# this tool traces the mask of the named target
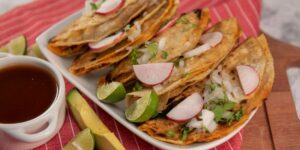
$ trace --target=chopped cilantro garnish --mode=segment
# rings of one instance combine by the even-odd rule
[[[92,10],[96,11],[98,8],[98,6],[94,3],[90,3],[90,5],[92,9]]]
[[[225,100],[220,99],[222,100],[209,101],[205,106],[205,108],[213,111],[215,115],[215,121],[218,122],[223,122],[225,121],[223,120],[228,118],[224,118],[224,115],[223,114],[227,111],[229,111],[233,109],[236,105],[236,103],[231,101]]]
[[[176,59],[174,62],[175,67],[177,67],[178,68],[180,63],[180,59]]]
[[[235,112],[233,116],[235,121],[241,120],[240,119],[244,114],[244,112],[242,108],[237,112]]]
[[[181,138],[180,139],[184,141],[184,139],[185,141],[187,137],[189,132],[191,131],[190,128],[186,127],[184,127],[182,131]]]
[[[179,18],[176,22],[176,24],[189,24],[190,22],[187,18],[183,16],[184,17]]]
[[[229,110],[233,109],[236,104],[237,103],[230,101],[228,101],[224,103],[223,106],[224,110]]]
[[[205,89],[207,89],[211,92],[213,92],[217,87],[218,89],[219,85],[215,83],[210,83],[212,84],[205,84]]]
[[[164,51],[161,51],[161,56],[163,59],[167,59],[168,57],[168,52]]]
[[[224,107],[223,109],[222,106],[217,105],[212,111],[214,112],[215,116],[214,120],[217,122],[219,122],[223,116],[223,114],[225,111]]]
[[[134,86],[133,87],[133,91],[141,91],[143,88],[142,84],[138,82],[135,82]]]
[[[176,136],[174,135],[176,135],[174,131],[170,130],[168,130],[165,134],[168,138],[172,138]]]
[[[138,64],[138,60],[137,62],[138,56],[138,50],[135,48],[131,50],[133,51],[130,53],[130,57],[131,63],[135,65]]]
[[[158,47],[157,43],[153,42],[150,43],[146,45],[147,49],[151,56],[151,58],[154,58],[156,55],[158,51]]]

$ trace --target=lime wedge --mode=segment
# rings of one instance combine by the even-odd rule
[[[126,94],[126,92],[125,88],[122,83],[118,82],[110,82],[112,83],[101,85],[99,86],[97,90],[97,96],[99,100],[108,103],[113,103],[118,102],[124,99]]]
[[[1,47],[0,48],[0,52],[8,52],[8,48],[5,46]]]
[[[88,128],[86,128],[86,129],[80,132],[65,146],[64,146],[63,150],[94,150],[95,145],[94,138],[92,134],[90,129]]]
[[[22,35],[12,40],[8,43],[9,52],[12,54],[17,55],[24,55],[26,51],[26,48],[27,44],[26,39],[24,35]]]
[[[32,45],[28,50],[28,55],[43,59],[45,59],[45,58],[41,52],[41,51],[38,45],[36,43]]]
[[[159,99],[158,95],[153,91],[149,91],[148,93],[136,101],[127,108],[125,112],[126,119],[132,122],[143,122],[149,120],[152,116],[156,114],[156,111],[158,107]]]

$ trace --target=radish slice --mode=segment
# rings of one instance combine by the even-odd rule
[[[243,89],[245,94],[248,95],[250,94],[258,87],[259,83],[259,76],[257,72],[253,67],[246,65],[240,65],[235,68],[237,68],[237,72]]]
[[[125,3],[125,0],[106,0],[101,4],[100,8],[97,9],[96,13],[100,15],[105,15],[113,13],[117,11],[122,8]]]
[[[215,46],[221,42],[223,38],[223,34],[220,32],[212,32],[204,34],[201,38],[201,42],[205,44],[209,44],[212,48],[213,47]]]
[[[196,116],[202,110],[203,104],[204,103],[202,98],[200,94],[198,93],[194,93],[188,97],[177,105],[166,115],[168,119],[178,122],[184,122],[189,120]]]
[[[122,40],[123,38],[124,35],[125,37],[125,32],[120,32],[116,34],[108,37],[98,42],[92,43],[87,44],[89,45],[90,49],[96,52],[101,52],[112,45],[113,44],[118,42]]]
[[[174,25],[179,18],[179,16],[176,16],[175,18],[170,21],[156,33],[156,35],[160,35],[161,34],[167,30]]]
[[[157,63],[153,64],[147,64],[137,65],[133,65],[133,69],[135,74],[138,79],[138,80],[147,85],[156,85],[161,83],[169,78],[171,74],[174,67],[174,64],[172,63]]]
[[[204,44],[192,50],[185,53],[184,56],[186,58],[188,58],[199,55],[205,52],[211,48],[209,44]]]

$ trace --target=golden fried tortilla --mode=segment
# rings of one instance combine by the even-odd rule
[[[214,140],[225,136],[233,131],[243,124],[248,119],[251,112],[262,105],[263,101],[267,99],[267,97],[271,91],[274,80],[274,70],[273,59],[269,49],[267,41],[264,35],[260,35],[257,39],[251,37],[240,46],[228,55],[224,61],[219,65],[223,68],[221,72],[225,72],[229,73],[232,78],[232,82],[239,82],[237,76],[235,69],[237,65],[249,65],[255,68],[258,73],[260,78],[260,82],[258,87],[251,95],[245,96],[245,99],[240,103],[239,107],[242,107],[244,111],[244,115],[241,119],[230,124],[219,124],[216,130],[211,133],[200,131],[193,130],[188,135],[187,140],[180,140],[181,131],[184,125],[166,119],[160,118],[150,120],[141,125],[139,129],[145,132],[151,136],[161,141],[181,145],[185,145],[197,142],[206,142]],[[175,131],[175,136],[171,138],[167,137],[165,133],[170,130]],[[204,81],[199,81],[199,82],[191,86],[192,87],[196,85],[200,88]],[[184,94],[190,87],[183,91]]]
[[[165,42],[164,50],[157,53],[155,57],[151,59],[149,63],[165,62],[173,60],[181,56],[186,52],[196,47],[201,37],[201,35],[207,27],[210,18],[208,9],[204,9],[201,11],[196,11],[188,13],[180,17],[179,20],[184,20],[188,23],[180,23],[180,21],[170,28],[150,41],[151,42],[159,43],[163,39]],[[109,75],[110,80],[117,81],[122,83],[127,84],[131,81],[136,79],[132,68],[132,64],[129,58],[127,58],[122,61],[117,66]],[[163,59],[162,52],[167,53],[168,57]]]
[[[48,48],[56,54],[60,56],[65,56],[65,57],[78,55],[87,50],[87,44],[90,42],[95,42],[99,41],[112,34],[118,31],[128,24],[131,21],[139,15],[146,9],[150,6],[150,2],[145,0],[126,0],[125,5],[117,12],[109,15],[101,16],[97,14],[87,15],[83,14],[81,17],[76,20],[64,30],[59,34],[52,39],[49,43]]]
[[[200,55],[183,60],[185,65],[181,68],[174,68],[173,72],[171,76],[168,80],[161,84],[162,85],[162,89],[156,92],[159,96],[164,97],[169,96],[160,101],[159,106],[158,112],[165,110],[168,106],[177,101],[179,99],[173,98],[182,93],[184,89],[197,82],[205,79],[219,64],[229,53],[234,47],[237,43],[240,35],[240,29],[237,22],[235,18],[230,18],[219,23],[215,25],[210,29],[206,32],[220,32],[223,34],[223,38],[221,42],[217,46],[213,47],[204,53]],[[129,99],[136,99],[136,97],[140,91],[134,92],[127,94],[126,101],[133,101]],[[185,71],[188,70],[188,73]]]
[[[101,53],[97,53],[89,51],[81,55],[75,59],[73,63],[69,69],[73,74],[78,75],[84,75],[89,73],[95,70],[103,68],[111,65],[120,61],[127,56],[128,56],[131,51],[132,47],[136,47],[153,37],[159,29],[162,24],[163,24],[173,16],[177,7],[177,5],[174,0],[170,0],[166,1],[162,0],[158,0],[162,2],[152,4],[154,5],[145,11],[147,15],[142,19],[137,21],[141,28],[141,33],[133,40],[129,40],[125,39],[116,45]],[[136,30],[139,28],[136,24],[131,28]]]

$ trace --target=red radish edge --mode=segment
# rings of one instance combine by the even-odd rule
[[[88,44],[90,49],[95,52],[101,52],[111,46],[113,43],[118,42],[120,41],[125,34],[125,32],[119,32],[121,33],[117,33],[116,35],[113,35],[104,39],[103,39],[100,41],[99,42],[91,43]],[[101,45],[101,41],[102,43],[103,42],[106,40],[110,40],[106,43]],[[100,43],[100,46],[97,45],[99,45]],[[109,39],[110,38],[112,39]]]
[[[145,84],[149,86],[152,86],[157,85],[163,82],[168,79],[171,75],[174,67],[174,64],[172,63],[152,63],[154,64],[149,64],[133,65],[133,69],[136,76],[138,80]]]
[[[175,18],[170,21],[156,33],[156,37],[157,36],[161,34],[167,30],[168,29],[172,27],[173,25],[174,27],[174,25],[179,18],[179,16],[176,16]]]
[[[106,15],[111,14],[117,11],[123,7],[125,3],[125,0],[120,0],[120,2],[115,6],[109,10],[107,11],[101,11],[101,7],[103,7],[103,4],[111,2],[113,0],[105,0],[107,1],[103,2],[99,9],[96,11],[96,14],[102,15]]]
[[[166,115],[168,119],[179,123],[185,122],[193,118],[198,114],[200,113],[203,107],[204,102],[202,96],[198,93],[193,93],[193,94],[186,98],[172,109],[173,110],[169,111],[167,115]],[[194,112],[191,112],[192,111]],[[183,116],[184,115],[186,116]]]
[[[240,65],[236,67],[237,69],[238,74],[242,88],[245,94],[248,95],[252,94],[257,88],[259,84],[259,76],[257,71],[252,67],[248,65]],[[252,87],[247,87],[250,86]],[[248,70],[245,70],[246,69]]]

